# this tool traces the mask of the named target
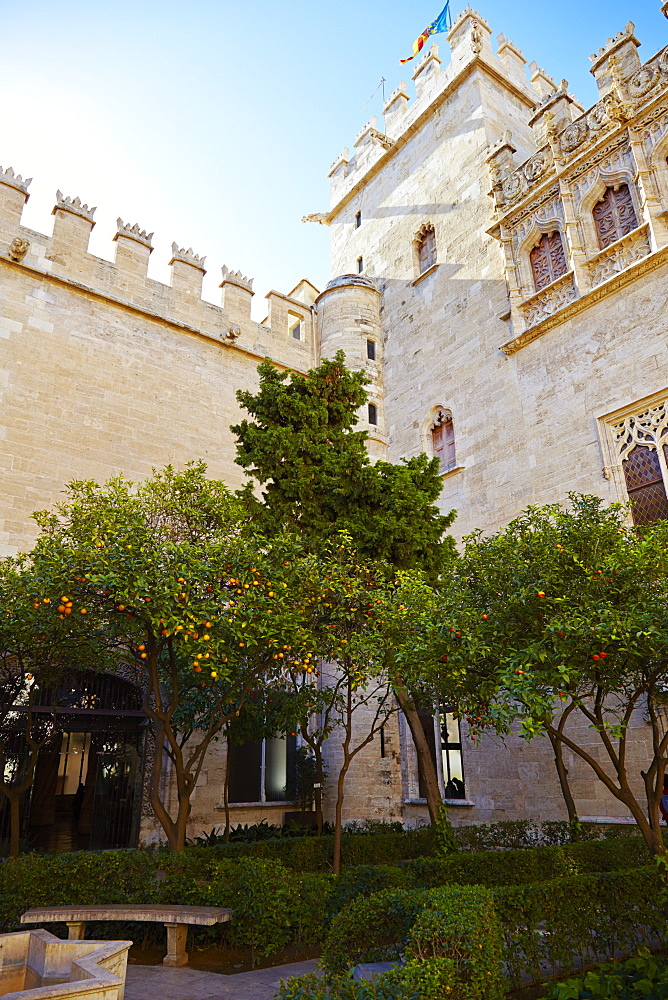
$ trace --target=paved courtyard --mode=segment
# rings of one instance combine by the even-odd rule
[[[157,966],[128,965],[127,972],[125,1000],[272,1000],[281,980],[291,976],[302,975],[316,970],[316,961],[307,961],[231,975],[225,975],[187,968],[173,969]]]

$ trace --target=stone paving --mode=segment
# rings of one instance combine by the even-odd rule
[[[129,965],[127,969],[125,1000],[273,1000],[281,979],[316,971],[316,961],[306,961],[231,975],[226,975],[187,968],[174,969],[156,966]]]

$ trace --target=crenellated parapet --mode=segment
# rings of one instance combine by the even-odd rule
[[[489,151],[488,160],[497,220],[489,232],[503,244],[515,337],[504,349],[509,354],[543,328],[550,317],[591,294],[601,294],[606,282],[623,280],[624,273],[638,265],[646,269],[668,244],[668,46],[641,65],[632,23],[591,57],[602,97],[594,106],[572,118],[576,105],[568,95],[565,83],[551,94],[547,90],[533,117],[541,115],[544,142],[533,156],[519,164],[513,164],[509,137]]]
[[[209,338],[226,347],[249,354],[254,358],[273,357],[279,362],[305,370],[311,365],[315,354],[310,304],[274,292],[269,294],[286,302],[286,309],[274,309],[274,322],[265,325],[252,321],[253,278],[226,266],[222,267],[221,302],[218,306],[202,298],[202,285],[206,270],[206,257],[173,241],[170,260],[171,278],[167,285],[152,279],[148,274],[149,260],[153,251],[153,232],[118,218],[112,240],[116,250],[113,261],[96,256],[87,251],[96,209],[78,197],[65,196],[59,189],[53,211],[54,221],[52,234],[47,236],[21,226],[21,213],[28,196],[29,179],[24,179],[11,168],[0,170],[0,267],[19,268],[37,279],[107,303],[114,309],[129,310],[150,320]],[[305,322],[299,343],[289,325],[294,314]],[[44,290],[44,301],[52,302],[52,290]]]

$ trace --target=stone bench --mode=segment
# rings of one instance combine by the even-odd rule
[[[179,967],[187,964],[188,956],[186,949],[188,925],[210,926],[230,920],[232,916],[232,910],[224,908],[175,905],[135,905],[115,904],[94,906],[59,906],[34,908],[27,911],[20,918],[23,924],[63,922],[68,926],[69,940],[83,940],[87,921],[130,921],[163,922],[167,930],[167,953],[163,961],[164,966]]]

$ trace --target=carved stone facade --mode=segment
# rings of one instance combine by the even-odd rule
[[[443,510],[457,509],[456,534],[501,528],[528,503],[559,502],[571,489],[622,501],[646,486],[654,498],[665,471],[664,418],[668,389],[668,47],[641,63],[630,23],[591,59],[600,99],[588,110],[533,62],[528,69],[520,49],[502,35],[495,53],[486,19],[467,7],[448,32],[449,62],[432,46],[414,70],[415,98],[402,82],[385,104],[383,128],[373,118],[331,167],[331,208],[304,218],[331,227],[332,279],[322,293],[303,280],[286,295],[270,291],[265,323],[251,321],[252,278],[223,267],[220,306],[201,299],[205,258],[174,243],[169,287],[147,276],[153,234],[118,219],[113,262],[87,253],[95,209],[58,193],[50,237],[21,227],[29,183],[9,169],[0,172],[0,461],[2,476],[0,552],[12,553],[30,546],[35,533],[30,511],[53,506],[71,478],[145,477],[153,467],[204,457],[213,475],[241,485],[229,426],[239,419],[235,389],[256,387],[256,366],[264,356],[300,373],[342,347],[351,366],[368,372],[375,424],[361,413],[372,456],[396,461],[424,450],[442,450]],[[453,800],[454,822],[564,817],[549,748],[541,741],[470,741],[438,729],[434,742],[463,761],[464,796]],[[413,752],[401,720],[394,716],[383,735],[358,756],[349,775],[345,817],[402,819],[408,823],[425,818]],[[223,748],[210,753],[193,800],[191,834],[222,824]],[[567,759],[580,816],[625,820],[623,810],[582,767]],[[262,801],[234,805],[233,821],[280,820],[287,805]],[[647,730],[638,712],[629,770],[643,766]],[[432,232],[429,254],[420,267],[419,241]],[[332,740],[329,767],[334,775],[338,753]],[[439,758],[440,774],[455,773]],[[146,820],[144,837],[157,836]],[[331,814],[332,789],[324,795]]]

